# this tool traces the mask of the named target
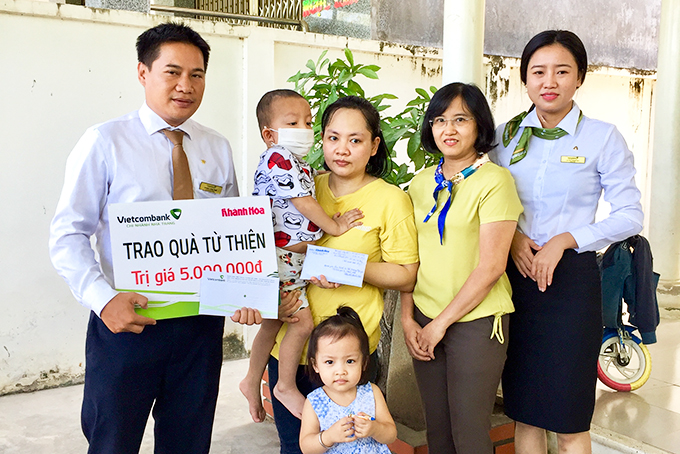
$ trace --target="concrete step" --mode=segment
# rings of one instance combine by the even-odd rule
[[[631,438],[597,426],[592,425],[591,430],[592,450],[593,454],[673,454],[669,451],[660,449]]]

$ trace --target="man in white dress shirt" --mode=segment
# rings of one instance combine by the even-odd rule
[[[67,161],[64,185],[50,232],[50,252],[53,264],[81,304],[91,310],[86,343],[86,369],[82,419],[83,431],[90,444],[89,453],[138,453],[146,422],[152,408],[155,421],[155,453],[205,453],[209,451],[222,357],[223,317],[198,316],[157,321],[134,313],[135,304],[146,307],[146,298],[136,293],[118,292],[114,289],[109,231],[108,204],[116,203],[173,199],[180,165],[175,160],[180,154],[184,164],[185,198],[232,197],[239,195],[230,145],[222,135],[190,119],[201,103],[210,48],[200,35],[185,25],[165,23],[145,31],[137,40],[138,77],[145,90],[145,102],[139,110],[88,129],[76,145]],[[245,309],[234,316],[234,321],[251,324],[261,320],[255,311]],[[92,234],[96,240],[97,258],[90,242]]]

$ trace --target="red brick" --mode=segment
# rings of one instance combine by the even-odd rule
[[[262,396],[265,398],[270,400],[271,402],[271,394],[270,389],[267,383],[262,383]]]
[[[264,400],[263,402],[263,406],[267,414],[268,415],[273,418],[274,416],[273,408],[271,402],[268,400]]]
[[[392,443],[388,445],[391,452],[395,454],[414,454],[414,448],[401,440],[397,439]]]
[[[395,454],[428,454],[427,446],[422,446],[414,447],[403,441],[397,439],[396,441],[388,445],[391,452]]]
[[[511,443],[504,444],[502,445],[496,446],[494,450],[494,454],[515,454],[514,443],[515,442],[511,442]]]
[[[490,436],[493,442],[511,439],[515,438],[514,437],[514,432],[515,428],[514,425],[514,421],[506,424],[492,428],[490,432]]]

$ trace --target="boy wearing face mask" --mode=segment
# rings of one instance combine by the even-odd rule
[[[285,88],[268,92],[259,101],[256,111],[262,139],[269,148],[261,155],[255,175],[255,188],[252,195],[267,196],[271,198],[280,285],[282,292],[299,291],[302,304],[295,314],[282,314],[288,318],[298,318],[297,322],[290,320],[287,332],[280,346],[279,369],[279,379],[273,391],[275,396],[294,415],[301,417],[305,398],[298,390],[296,384],[296,373],[303,348],[314,326],[306,295],[306,281],[299,279],[308,243],[313,244],[324,232],[337,237],[355,226],[362,225],[357,221],[364,216],[359,209],[350,210],[343,214],[337,213],[330,218],[315,199],[314,177],[315,172],[304,159],[314,143],[311,111],[308,102],[297,92]],[[253,343],[248,374],[238,387],[248,400],[251,417],[256,422],[262,422],[265,416],[260,394],[261,379],[277,334],[282,324],[279,320],[265,319]]]

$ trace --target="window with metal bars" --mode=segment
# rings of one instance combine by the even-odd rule
[[[298,21],[302,19],[302,0],[195,0],[195,8],[206,11],[211,11],[255,16],[280,19],[289,19]],[[269,26],[283,28],[292,28],[288,25],[262,24],[262,26]]]

